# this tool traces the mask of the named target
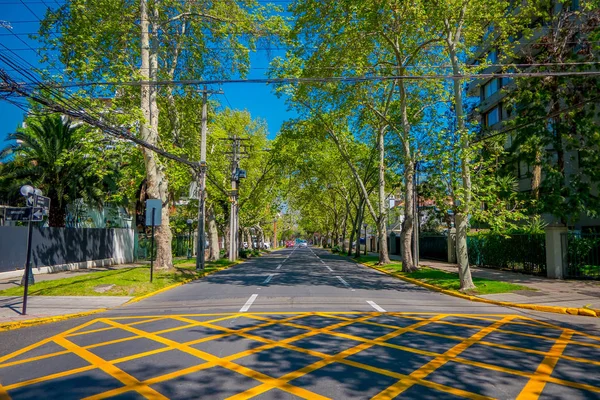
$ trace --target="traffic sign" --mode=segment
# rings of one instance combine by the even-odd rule
[[[39,207],[42,208],[44,215],[48,215],[50,207],[50,199],[51,198],[39,195],[36,198],[35,207]]]
[[[27,207],[22,207],[24,208],[6,208],[5,215],[6,220],[9,221],[28,221],[31,213],[31,208]]]
[[[161,225],[162,207],[162,201],[159,199],[147,199],[146,202],[146,217],[145,226],[157,226]],[[154,218],[152,217],[154,213]]]
[[[43,216],[45,215],[44,210],[40,207],[33,207],[32,210],[31,221],[33,221],[38,222],[43,220]]]

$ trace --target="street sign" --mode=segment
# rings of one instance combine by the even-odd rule
[[[36,195],[36,202],[35,207],[39,207],[42,208],[44,215],[48,215],[50,207],[50,198],[48,197],[38,195],[37,197]]]
[[[40,207],[34,207],[32,210],[31,221],[38,222],[43,220],[43,216],[45,215],[44,210]]]
[[[27,207],[23,207],[25,208],[6,208],[5,215],[6,220],[9,221],[28,221],[31,212],[31,208]]]
[[[157,226],[161,225],[162,207],[162,201],[159,199],[147,199],[146,202],[146,213],[145,226]],[[154,209],[154,219],[152,217],[153,211]]]

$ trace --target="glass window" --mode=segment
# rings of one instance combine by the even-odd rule
[[[497,78],[488,82],[484,85],[483,90],[484,99],[488,98],[498,91],[500,87],[498,78]]]
[[[490,127],[497,123],[501,121],[501,113],[500,106],[498,105],[489,110],[488,112],[484,114],[484,126],[486,127]]]

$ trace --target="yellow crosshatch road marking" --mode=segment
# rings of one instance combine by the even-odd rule
[[[303,312],[262,313],[185,314],[130,317],[98,318],[0,358],[0,400],[8,399],[17,391],[35,390],[40,385],[65,386],[65,391],[70,390],[68,379],[87,374],[103,374],[114,379],[113,387],[105,387],[82,397],[90,400],[108,398],[133,391],[148,399],[169,398],[161,389],[191,374],[202,374],[214,368],[221,368],[255,382],[250,388],[241,388],[230,399],[252,398],[276,388],[302,398],[315,399],[328,398],[317,389],[303,387],[301,378],[336,364],[359,369],[369,374],[384,376],[396,381],[390,386],[377,388],[375,398],[392,398],[416,386],[439,392],[440,397],[445,393],[472,399],[489,399],[489,393],[469,392],[462,386],[436,382],[433,378],[438,370],[450,361],[480,370],[480,374],[501,373],[527,379],[519,394],[518,399],[537,399],[549,383],[589,391],[590,397],[599,396],[600,388],[584,381],[560,379],[552,375],[561,360],[571,363],[580,363],[582,369],[600,365],[599,361],[567,351],[570,345],[600,349],[600,337],[521,316],[418,313]],[[308,359],[294,371],[274,376],[261,371],[261,357],[257,357],[257,363],[247,367],[238,361],[245,357],[265,354],[275,349],[280,349]],[[429,360],[405,373],[386,369],[374,360],[352,358],[373,347],[409,353]],[[541,360],[534,372],[500,364],[495,360],[470,359],[464,352],[475,344],[499,351],[521,352],[524,357],[528,354]],[[184,352],[189,362],[174,366],[174,370],[156,372],[155,376],[138,379],[122,365],[127,362],[146,361],[153,357],[168,353]],[[227,349],[227,340],[253,341],[257,345],[220,357],[197,346],[217,341],[226,341],[220,345]],[[318,335],[341,345],[333,354],[329,348],[303,347]],[[112,346],[130,347],[129,353],[102,359],[102,350]],[[37,365],[52,366],[46,374],[21,376],[19,372],[25,366],[31,371],[38,371]],[[63,359],[74,356],[88,364],[69,366]],[[511,343],[503,343],[491,337],[494,332],[511,337]],[[446,341],[450,344],[443,350],[428,346],[427,339],[436,344]],[[538,341],[547,347],[541,350],[530,346],[530,341]],[[460,337],[453,329],[469,329],[467,337]],[[153,344],[152,348],[136,347],[142,341]],[[276,336],[278,330],[292,332],[280,338]],[[52,346],[50,352],[43,351],[43,346]],[[414,342],[415,335],[424,340]],[[242,319],[242,325],[236,326],[237,320]],[[177,341],[173,337],[186,338]],[[160,361],[152,361],[160,367]]]

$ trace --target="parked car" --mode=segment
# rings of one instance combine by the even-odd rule
[[[248,242],[243,242],[243,247],[244,249],[248,249]]]
[[[293,247],[295,246],[295,242],[293,241],[286,241],[286,245],[285,243],[286,248]]]
[[[264,242],[263,244],[263,248],[266,249],[270,249],[271,245],[270,247],[270,242]]]

